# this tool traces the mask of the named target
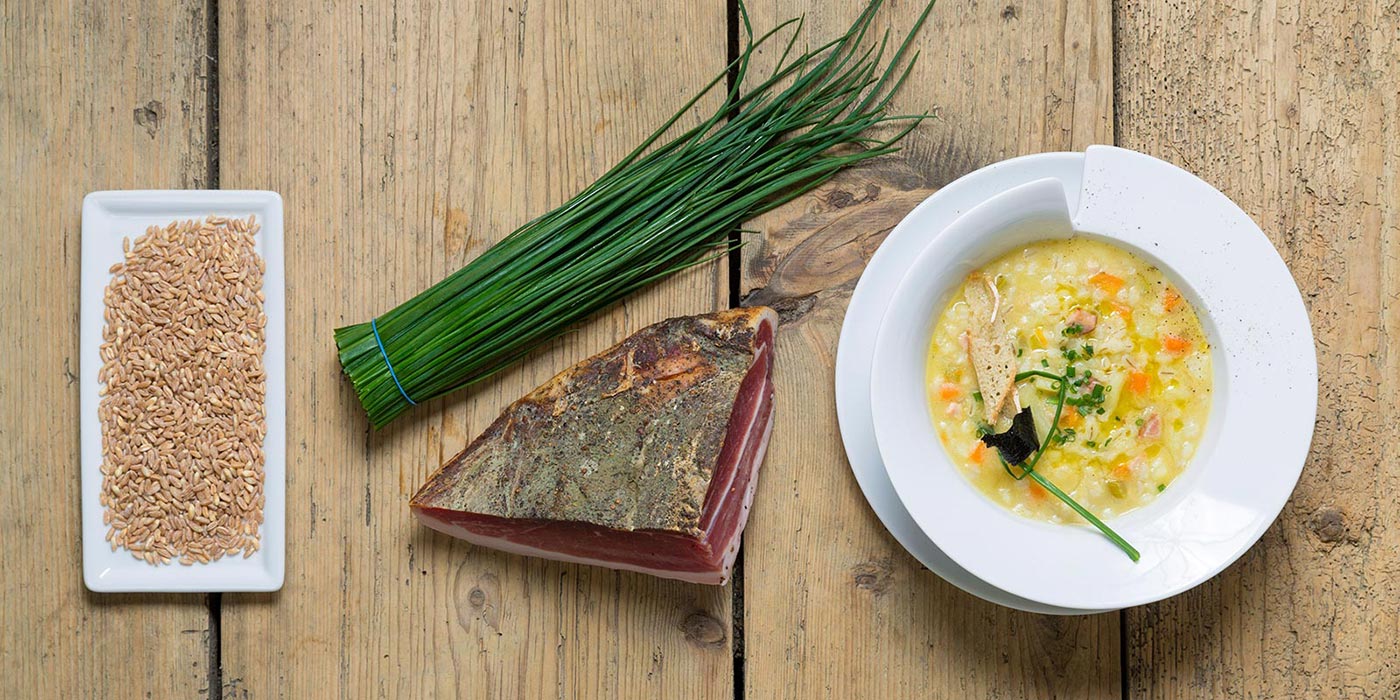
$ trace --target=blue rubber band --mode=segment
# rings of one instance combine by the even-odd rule
[[[385,363],[396,386],[405,400],[406,400],[412,405],[416,407],[417,403],[411,399],[402,386],[398,379],[390,361],[379,333],[377,329],[377,319],[371,319],[371,328],[377,344]]]

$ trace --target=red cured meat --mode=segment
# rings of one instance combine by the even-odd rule
[[[413,498],[410,508],[425,525],[473,543],[520,554],[636,571],[698,583],[724,584],[738,550],[773,421],[773,340],[778,316],[770,309],[760,307],[666,320],[642,330],[612,348],[570,368],[506,409],[486,431],[435,473]]]

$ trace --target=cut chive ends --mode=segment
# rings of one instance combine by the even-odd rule
[[[845,168],[898,150],[896,144],[929,114],[889,115],[887,109],[918,57],[905,57],[934,3],[929,1],[908,34],[893,48],[888,35],[872,37],[871,24],[884,0],[871,0],[845,34],[808,52],[795,51],[802,21],[794,18],[755,38],[743,2],[738,3],[747,45],[737,58],[617,165],[563,205],[525,224],[452,275],[376,319],[376,329],[368,322],[335,329],[339,361],[372,425],[379,429],[411,407],[488,378],[583,319],[655,281],[729,252],[729,237],[743,222],[814,189]],[[777,42],[778,63],[768,75],[750,76],[750,63],[759,50],[786,30],[792,35]],[[704,121],[685,129],[678,126],[702,98],[719,89],[725,98]],[[885,123],[898,126],[877,139],[866,132]],[[734,88],[722,87],[731,74]]]

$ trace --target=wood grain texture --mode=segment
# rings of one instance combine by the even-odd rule
[[[1110,8],[1105,2],[1011,3],[939,3],[916,45],[923,57],[891,111],[939,110],[940,117],[910,134],[900,155],[851,172],[809,196],[749,224],[760,233],[748,238],[741,280],[749,302],[779,304],[789,316],[779,335],[776,371],[778,419],[744,546],[745,681],[748,697],[907,697],[962,698],[1115,697],[1120,693],[1118,615],[1060,619],[1012,612],[964,594],[926,570],[888,535],[864,500],[844,456],[834,412],[833,371],[837,339],[849,295],[872,251],[901,217],[938,187],[982,165],[1020,154],[1112,142]],[[762,27],[805,10],[811,39],[834,37],[865,3],[852,2],[754,3],[755,25]],[[902,32],[922,8],[922,2],[897,2],[885,8],[878,22]]]
[[[725,14],[723,3],[496,2],[220,4],[222,185],[281,191],[286,203],[290,360],[287,583],[280,595],[224,597],[224,692],[232,697],[461,697],[465,698],[620,697],[731,698],[730,589],[690,585],[602,569],[556,564],[478,549],[415,525],[407,498],[440,463],[457,452],[509,403],[562,368],[656,319],[717,308],[722,281],[717,265],[695,270],[625,302],[490,383],[421,408],[373,435],[335,359],[332,329],[384,312],[459,267],[518,225],[560,203],[615,162],[724,66]]]
[[[864,167],[751,224],[739,282],[748,302],[778,305],[787,318],[779,339],[777,425],[744,544],[742,683],[746,697],[1119,698],[1122,671],[1130,698],[1400,698],[1400,471],[1394,464],[1400,355],[1390,351],[1400,293],[1400,11],[1393,1],[1069,0],[942,3],[916,45],[924,54],[895,111],[939,109],[898,155]],[[77,346],[80,197],[91,189],[206,186],[217,155],[224,187],[278,189],[286,201],[289,321],[288,579],[281,594],[224,596],[221,697],[733,697],[731,591],[495,554],[420,529],[407,514],[407,496],[512,400],[561,368],[655,319],[727,305],[724,266],[696,270],[626,302],[476,391],[435,402],[372,435],[335,363],[331,331],[400,303],[598,175],[724,64],[726,3],[442,2],[218,3],[221,144],[212,154],[206,2],[89,3],[0,0],[0,203],[11,219],[0,246],[0,525],[5,597],[0,604],[0,697],[198,697],[209,693],[210,625],[204,596],[91,595],[82,587],[79,544]],[[841,317],[864,264],[894,223],[936,188],[979,166],[1014,155],[1112,142],[1116,141],[1197,171],[1243,205],[1280,249],[1304,293],[1314,323],[1322,377],[1317,436],[1297,494],[1260,545],[1213,582],[1167,602],[1110,616],[1064,619],[1014,613],[974,600],[924,570],[890,538],[861,497],[837,437],[831,378]],[[756,29],[805,11],[812,41],[843,31],[864,0],[763,1],[750,6]],[[916,0],[891,0],[879,22],[901,31],[922,6]]]
[[[1400,326],[1395,303],[1400,287],[1397,244],[1400,155],[1400,8],[1392,2],[1168,2],[1125,0],[1117,7],[1119,143],[1165,158],[1210,180],[1251,214],[1282,253],[1305,296],[1316,335],[1320,375],[1319,412],[1312,452],[1291,502],[1260,544],[1218,578],[1182,596],[1128,613],[1127,666],[1133,698],[1400,698],[1400,515],[1393,496],[1400,488],[1395,446],[1400,415],[1395,405],[1400,357],[1388,345]]]
[[[203,2],[161,0],[121,9],[88,2],[5,2],[0,5],[0,208],[8,219],[0,238],[0,476],[0,528],[4,566],[0,570],[0,698],[196,697],[208,683],[209,617],[204,596],[92,594],[82,582],[79,473],[78,331],[81,199],[89,191],[105,189],[200,187],[206,175],[206,25]]]

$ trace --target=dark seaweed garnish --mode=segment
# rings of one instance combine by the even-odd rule
[[[1020,465],[1039,449],[1040,445],[1031,408],[1027,407],[1022,409],[1013,419],[1012,424],[1006,431],[996,434],[984,434],[980,440],[988,446],[996,449],[1007,463],[1013,465]]]

